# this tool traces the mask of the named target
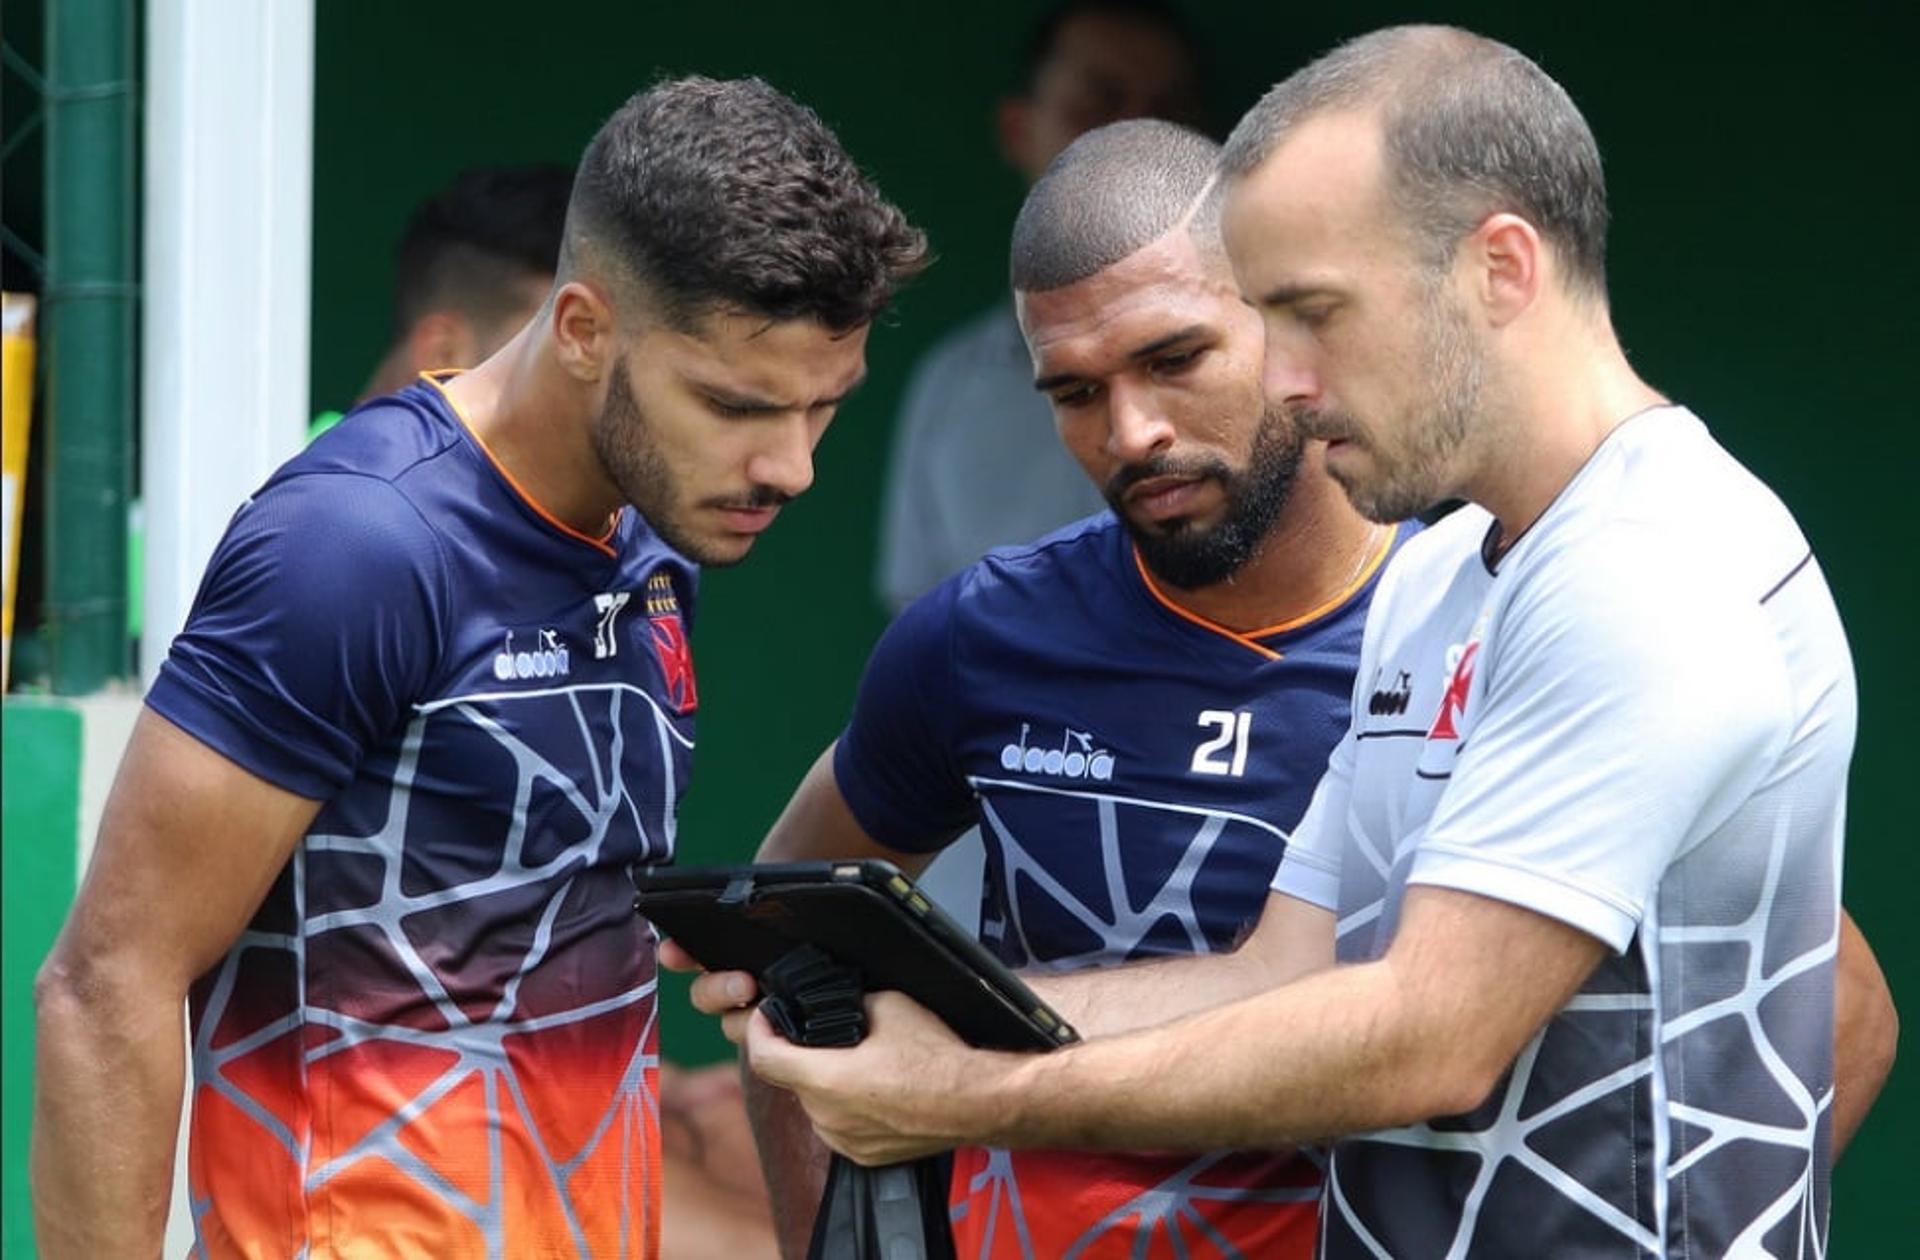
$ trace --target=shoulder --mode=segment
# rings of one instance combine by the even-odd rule
[[[329,595],[351,589],[363,600],[369,592],[395,589],[391,584],[403,579],[424,580],[432,591],[444,593],[449,575],[448,551],[441,532],[402,478],[382,470],[360,470],[302,458],[284,466],[236,512],[209,569],[209,576],[289,595],[297,592],[301,603],[322,610]]]
[[[1032,627],[1044,627],[1047,638],[1058,637],[1074,608],[1111,599],[1116,556],[1125,550],[1124,534],[1110,513],[1102,512],[1061,528],[1029,544],[998,548],[930,589],[907,606],[886,631],[882,642],[896,650],[910,642],[923,647],[933,639],[946,644],[958,636],[975,645],[991,639],[1019,639]]]
[[[1502,575],[1507,589],[1489,615],[1489,659],[1492,673],[1532,696],[1550,678],[1564,678],[1586,697],[1620,692],[1640,696],[1655,714],[1669,715],[1677,705],[1715,710],[1726,725],[1738,725],[1734,709],[1749,710],[1757,725],[1783,720],[1790,697],[1787,664],[1779,638],[1768,624],[1762,603],[1739,567],[1707,568],[1676,560],[1671,529],[1650,521],[1614,519],[1607,530],[1549,540],[1553,544],[1514,558],[1514,572]]]
[[[1581,571],[1628,571],[1634,589],[1696,586],[1741,602],[1757,601],[1786,571],[1803,560],[1811,549],[1791,514],[1774,493],[1718,443],[1698,417],[1681,407],[1665,407],[1636,416],[1616,429],[1541,524],[1540,559],[1578,556]]]
[[[434,386],[421,381],[396,393],[371,400],[359,406],[311,442],[306,449],[282,467],[285,474],[324,472],[349,473],[371,478],[397,482],[424,464],[457,449],[464,438]]]
[[[1452,589],[1463,570],[1471,577],[1486,575],[1480,549],[1493,518],[1481,507],[1466,503],[1431,525],[1420,526],[1414,521],[1401,525],[1403,533],[1378,580],[1371,598],[1370,619],[1376,622],[1391,616],[1399,620],[1431,606]]]
[[[1401,574],[1400,581],[1408,580],[1408,576],[1437,569],[1449,570],[1468,560],[1477,558],[1493,517],[1484,509],[1471,503],[1460,506],[1432,524],[1422,526],[1416,521],[1401,525],[1402,536],[1389,563],[1386,576]]]
[[[1029,543],[996,548],[956,576],[955,602],[959,607],[1008,610],[1029,603],[1057,605],[1062,594],[1096,585],[1107,587],[1113,570],[1131,554],[1123,528],[1110,511],[1104,510],[1050,532]]]

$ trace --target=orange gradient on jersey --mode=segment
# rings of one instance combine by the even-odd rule
[[[955,1153],[951,1203],[956,1254],[964,1260],[1014,1260],[1071,1253],[1086,1260],[1208,1260],[1238,1255],[1273,1260],[1309,1260],[1317,1231],[1319,1169],[1299,1154],[1233,1153],[1182,1182],[1181,1176],[1200,1157],[1044,1151],[994,1152],[971,1147]],[[996,1155],[1011,1175],[995,1174]]]
[[[502,1037],[497,1051],[468,1054],[381,1036],[326,1054],[327,1039],[290,1033],[221,1066],[221,1077],[259,1108],[252,1114],[207,1084],[196,1090],[189,1185],[195,1202],[213,1204],[200,1223],[208,1260],[310,1257],[657,1256],[659,1241],[657,1038],[649,1000],[584,1020]],[[305,1039],[320,1056],[302,1065],[297,1047]],[[287,1144],[309,1151],[305,1175]]]

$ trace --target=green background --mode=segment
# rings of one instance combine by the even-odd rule
[[[0,883],[6,893],[4,918],[0,918],[0,1015],[6,1033],[0,1048],[0,1150],[5,1152],[4,1168],[0,1168],[0,1201],[5,1211],[0,1247],[9,1256],[33,1255],[27,1161],[33,1097],[33,981],[39,964],[53,943],[76,889],[83,714],[60,703],[10,699],[5,704],[6,728],[0,774],[6,785],[0,817]]]
[[[1794,509],[1826,567],[1857,654],[1862,724],[1853,780],[1846,900],[1880,954],[1898,996],[1920,993],[1920,932],[1909,904],[1916,866],[1902,779],[1911,772],[1917,567],[1905,530],[1919,445],[1911,371],[1919,352],[1914,37],[1909,5],[1563,7],[1511,0],[1434,9],[1388,4],[1187,6],[1209,50],[1209,100],[1224,127],[1270,82],[1338,39],[1388,22],[1442,17],[1516,44],[1562,81],[1588,115],[1605,155],[1615,211],[1611,266],[1616,324],[1644,376],[1696,410]],[[757,73],[818,109],[893,198],[929,231],[941,259],[871,340],[871,382],[836,421],[819,454],[818,482],[740,568],[707,576],[694,643],[702,698],[700,764],[679,832],[685,858],[716,861],[750,854],[803,769],[838,729],[867,650],[884,623],[870,584],[881,470],[904,371],[936,333],[1001,293],[1005,233],[1022,190],[994,154],[990,124],[995,97],[1010,81],[1033,6],[1005,1],[920,7],[881,2],[603,5],[542,20],[522,4],[413,5],[321,0],[317,63],[313,398],[316,408],[351,399],[383,345],[388,255],[407,209],[465,164],[573,157],[605,113],[660,72]],[[1898,1071],[1836,1179],[1835,1255],[1891,1255],[1916,1218],[1900,1166],[1901,1133],[1920,1122],[1920,1092],[1911,1066]],[[698,1061],[726,1048],[671,991],[663,1018],[669,1054]]]

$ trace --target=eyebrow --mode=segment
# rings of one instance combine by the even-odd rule
[[[1262,307],[1270,307],[1292,304],[1314,297],[1332,295],[1333,291],[1323,285],[1305,284],[1283,284],[1272,289],[1261,295],[1255,304]]]
[[[1127,358],[1129,362],[1140,362],[1184,342],[1208,335],[1212,330],[1205,324],[1192,324],[1164,335],[1129,352]],[[1039,392],[1047,392],[1084,379],[1076,373],[1062,373],[1034,380],[1034,388]]]
[[[754,415],[769,415],[795,410],[796,407],[770,399],[740,395],[719,387],[704,384],[699,387],[714,402],[729,409]],[[863,372],[847,389],[835,396],[814,401],[805,405],[809,410],[821,407],[838,407],[865,384],[867,377]]]

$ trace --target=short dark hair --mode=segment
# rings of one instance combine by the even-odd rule
[[[1459,241],[1491,213],[1514,212],[1534,224],[1565,261],[1570,284],[1604,300],[1607,203],[1600,156],[1588,125],[1564,89],[1527,57],[1506,45],[1453,27],[1403,26],[1377,31],[1345,43],[1271,89],[1237,125],[1224,148],[1223,169],[1229,177],[1243,176],[1268,158],[1290,131],[1307,118],[1335,110],[1378,107],[1381,115],[1391,196],[1434,267],[1450,261]]]
[[[572,174],[561,165],[486,166],[465,171],[413,212],[395,253],[393,335],[397,341],[433,310],[451,307],[478,324],[491,324],[517,313],[522,303],[515,286],[530,278],[552,278],[557,268]]]
[[[1202,46],[1184,16],[1171,5],[1160,0],[1064,0],[1045,11],[1029,33],[1022,69],[1021,92],[1031,92],[1040,71],[1054,54],[1062,31],[1072,20],[1084,16],[1114,17],[1157,27],[1182,47],[1198,75],[1203,59]]]
[[[684,330],[715,310],[731,309],[775,320],[811,317],[838,332],[871,322],[929,259],[924,235],[862,174],[818,115],[756,78],[726,81],[689,77],[664,81],[633,96],[601,127],[587,147],[576,175],[568,217],[565,267],[579,266],[582,250],[638,285],[637,297],[650,314]]]
[[[1217,243],[1217,143],[1198,133],[1170,122],[1144,119],[1114,123],[1083,134],[1057,157],[1027,195],[1012,232],[1010,282],[1016,291],[1037,292],[1060,288],[1084,280],[1140,250],[1186,220],[1206,247]]]

